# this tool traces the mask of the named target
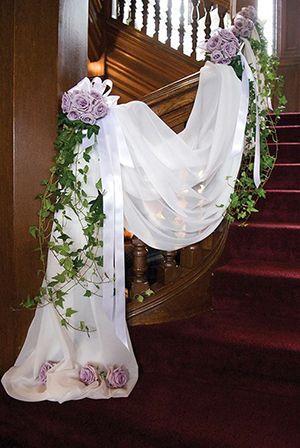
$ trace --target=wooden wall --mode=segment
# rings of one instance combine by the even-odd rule
[[[60,97],[63,90],[70,87],[86,74],[87,50],[88,0],[76,1],[76,9],[72,0],[1,0],[0,5],[0,98],[0,142],[0,258],[0,367],[1,373],[12,364],[23,342],[32,314],[26,311],[12,311],[27,295],[36,292],[42,280],[36,274],[39,264],[37,253],[33,251],[36,244],[28,234],[28,227],[37,222],[38,201],[34,199],[41,188],[40,180],[48,176],[48,170],[54,155],[53,143],[56,133],[56,117]]]
[[[300,18],[300,0],[278,0],[277,7],[277,34],[278,54],[280,58],[280,73],[284,76],[285,84],[284,90],[288,101],[287,107],[287,111],[300,111],[300,28],[299,24]]]

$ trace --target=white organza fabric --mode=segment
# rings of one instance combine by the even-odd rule
[[[215,230],[222,220],[239,170],[242,154],[233,152],[234,141],[240,106],[242,84],[231,67],[208,63],[201,69],[199,87],[193,108],[184,131],[177,136],[145,103],[135,102],[111,107],[107,116],[99,122],[100,131],[91,154],[88,188],[90,197],[96,197],[95,184],[100,177],[105,177],[102,161],[104,155],[118,153],[120,165],[118,171],[122,182],[118,184],[115,179],[114,200],[123,202],[125,226],[147,244],[157,249],[174,250],[204,239]],[[69,292],[65,304],[79,311],[78,316],[96,330],[88,336],[84,333],[62,327],[53,306],[48,305],[37,310],[21,352],[14,365],[1,380],[8,394],[15,398],[26,401],[51,400],[61,402],[89,397],[93,399],[128,396],[137,381],[138,369],[126,327],[124,297],[123,304],[117,303],[112,291],[102,299],[93,294],[88,300],[83,295],[84,291],[79,285]],[[116,366],[124,366],[129,372],[129,381],[125,388],[111,389],[103,382],[95,382],[87,386],[79,380],[79,369],[88,363],[107,369]],[[77,219],[74,214],[67,224],[67,231],[75,242],[81,243],[83,236]],[[39,367],[47,360],[57,361],[56,365],[49,371],[46,384],[38,384]],[[61,269],[57,261],[50,253],[48,258],[47,277],[51,277]],[[62,216],[56,215],[57,220],[62,221]]]

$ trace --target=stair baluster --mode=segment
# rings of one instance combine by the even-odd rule
[[[149,0],[143,0],[143,12],[142,10],[143,18],[143,23],[141,31],[146,34],[147,34],[148,16],[148,12]]]
[[[180,18],[178,31],[179,33],[179,43],[178,50],[183,53],[184,49],[184,37],[185,33],[184,22],[184,0],[181,0],[180,9]]]
[[[155,24],[155,32],[153,36],[157,41],[159,38],[160,19],[160,2],[159,0],[155,0],[154,8],[155,14],[154,18]]]
[[[200,18],[199,5],[199,0],[192,0],[192,36],[191,34],[192,40],[192,49],[191,58],[192,56],[196,60],[197,37],[198,39],[198,22]]]
[[[168,7],[166,13],[167,17],[166,24],[167,35],[166,44],[169,46],[171,46],[172,25],[172,0],[168,0]]]
[[[202,251],[201,247],[199,243],[197,243],[183,248],[180,252],[180,267],[183,268],[192,269],[200,266],[203,257],[202,255]]]
[[[118,0],[117,5],[117,20],[123,23],[124,18],[124,14],[125,0]]]
[[[223,6],[218,6],[218,15],[220,20],[219,21],[219,26],[224,29],[225,28],[224,19],[225,16],[228,10]]]
[[[163,284],[165,285],[176,280],[178,271],[178,267],[175,260],[177,253],[177,251],[165,251],[167,252],[163,252],[163,258],[164,256],[162,263],[159,265],[157,274],[158,276],[158,281]]]
[[[204,4],[206,12],[205,25],[205,40],[207,40],[210,38],[211,34],[211,24],[212,22],[210,12],[211,11],[213,6],[213,2],[210,0],[204,0]]]
[[[148,250],[145,244],[135,236],[132,238],[133,250],[133,280],[131,286],[130,293],[130,297],[133,298],[137,295],[140,294],[149,288],[149,285],[146,274],[147,272],[147,256]]]
[[[136,11],[136,0],[131,0],[130,4],[129,17],[128,23],[130,27],[135,27]]]

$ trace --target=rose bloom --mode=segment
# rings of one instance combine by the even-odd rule
[[[228,41],[230,41],[235,40],[235,36],[233,36],[231,30],[229,29],[221,29],[219,33],[219,34],[223,40]]]
[[[96,102],[93,108],[93,113],[97,119],[100,118],[102,118],[107,114],[108,110],[107,104],[106,104],[104,99],[103,99]]]
[[[62,105],[61,103],[62,110],[64,113],[68,113],[70,110],[72,102],[71,99],[71,95],[69,93],[65,92],[62,97]]]
[[[206,44],[206,51],[211,52],[215,50],[220,48],[222,42],[222,38],[220,37],[218,32],[217,32],[210,37]]]
[[[85,123],[88,124],[92,125],[95,124],[96,120],[96,119],[94,114],[89,112],[85,112],[80,115],[80,120]]]
[[[94,383],[96,381],[98,381],[98,374],[96,369],[93,365],[89,364],[86,365],[80,369],[79,375],[80,381],[87,385]]]
[[[238,37],[240,36],[240,30],[235,27],[236,26],[231,26],[231,27],[230,29],[235,36]]]
[[[118,368],[111,369],[107,372],[106,379],[109,388],[120,388],[124,387],[127,383],[129,379],[129,374],[128,370],[122,367],[116,367]]]
[[[41,367],[40,367],[38,380],[40,384],[44,384],[44,386],[47,382],[47,373],[53,366],[57,364],[57,362],[47,360],[49,361],[44,362]]]
[[[97,90],[93,89],[90,92],[90,96],[94,99],[98,100],[102,100],[103,97],[102,94],[100,94]]]
[[[234,20],[234,26],[239,30],[240,30],[244,27],[245,23],[245,18],[242,16],[238,14],[237,15]]]
[[[240,36],[244,38],[249,38],[251,35],[252,31],[250,31],[248,27],[245,27],[241,29],[240,32]]]
[[[251,19],[254,23],[257,19],[257,12],[255,8],[256,7],[250,6],[246,7],[242,7],[244,8],[238,13],[246,18]]]
[[[225,44],[222,50],[225,56],[229,57],[227,58],[232,58],[236,56],[238,52],[238,48],[236,46],[233,42],[229,42]]]
[[[89,94],[85,93],[78,93],[73,96],[73,102],[72,100],[73,106],[73,108],[81,112],[86,112],[90,110],[91,104]]]
[[[219,50],[216,50],[211,53],[211,61],[215,63],[224,64],[228,64],[231,62],[229,58],[223,54],[223,52]]]
[[[73,110],[73,109],[69,111],[67,115],[67,118],[72,121],[78,120],[80,117],[80,116],[77,110]]]

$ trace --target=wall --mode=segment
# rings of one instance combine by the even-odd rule
[[[60,97],[63,90],[70,87],[86,74],[88,9],[88,0],[80,0],[74,9],[74,0],[0,0],[0,42],[6,42],[0,48],[0,120],[1,124],[0,135],[1,146],[0,151],[0,258],[0,368],[2,372],[12,364],[24,339],[33,313],[25,311],[13,311],[28,294],[35,294],[42,280],[35,275],[39,267],[38,255],[34,250],[36,243],[28,234],[28,226],[37,223],[37,213],[40,203],[34,198],[41,189],[40,180],[48,176],[48,170],[54,155],[53,143],[56,133],[56,117]]]

